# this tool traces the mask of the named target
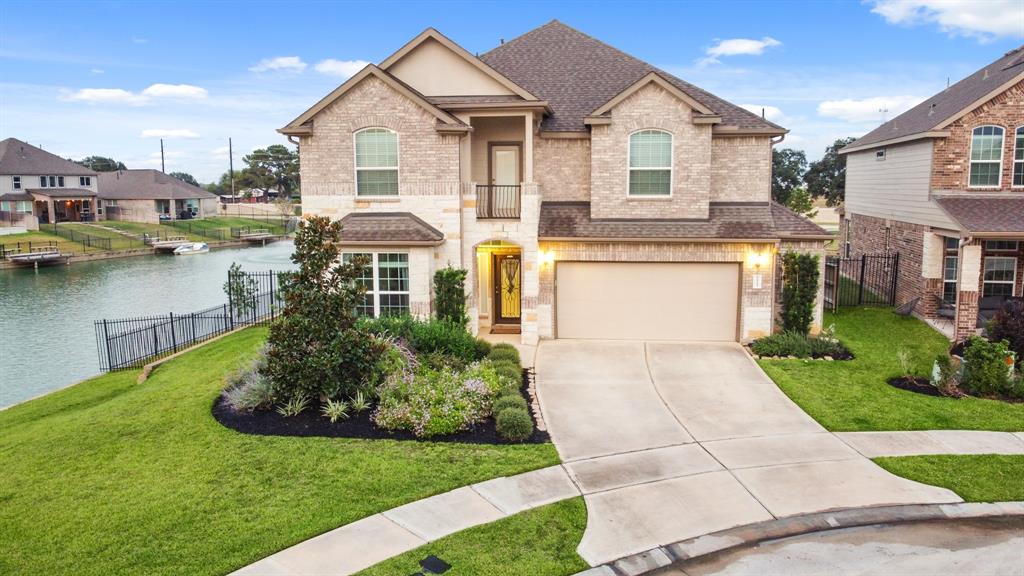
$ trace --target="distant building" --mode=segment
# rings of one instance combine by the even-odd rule
[[[97,217],[97,172],[14,138],[8,138],[0,142],[0,225],[11,225],[24,226],[28,229],[37,229],[39,223],[92,221]]]
[[[156,222],[162,219],[183,219],[216,216],[218,208],[216,195],[153,169],[139,169],[100,173],[98,195],[101,208],[106,212],[104,217],[111,220],[121,220],[143,222]]]

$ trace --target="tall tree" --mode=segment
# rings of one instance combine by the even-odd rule
[[[203,188],[212,193],[219,195],[229,195],[232,193],[231,178],[231,172],[224,172],[218,181],[205,185]],[[241,181],[241,172],[237,171],[234,173],[235,179],[235,194],[245,188]]]
[[[299,189],[299,168],[298,153],[293,151],[286,146],[277,144],[263,149],[258,149],[243,157],[246,166],[244,179],[247,187],[263,190],[265,193],[273,189],[286,198]]]
[[[200,186],[199,182],[190,174],[185,172],[173,172],[168,175],[181,181],[194,186]]]
[[[794,190],[800,186],[807,168],[807,161],[805,152],[788,148],[772,150],[772,199],[780,204],[787,205]]]
[[[821,159],[811,163],[804,179],[808,191],[814,198],[821,197],[826,198],[826,204],[831,207],[837,206],[843,202],[845,197],[846,157],[837,153],[841,149],[857,139],[848,137],[839,139],[825,149],[825,153]]]
[[[106,172],[122,170],[127,170],[126,166],[121,162],[108,157],[96,156],[89,156],[75,162],[97,172]]]
[[[818,212],[814,208],[813,199],[805,187],[798,187],[793,190],[788,199],[786,205],[792,210],[798,214],[807,218],[812,219],[817,216]]]

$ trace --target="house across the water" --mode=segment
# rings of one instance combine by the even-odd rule
[[[139,169],[99,173],[99,199],[106,219],[142,222],[156,222],[162,219],[185,219],[216,216],[218,208],[218,196],[154,169]]]

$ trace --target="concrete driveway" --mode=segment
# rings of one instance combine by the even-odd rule
[[[661,545],[737,526],[788,516],[844,508],[893,504],[960,502],[960,498],[951,491],[920,484],[889,474],[817,424],[784,395],[738,344],[560,340],[541,342],[536,358],[538,396],[549,431],[571,477],[584,494],[588,510],[588,526],[578,551],[593,566]]]

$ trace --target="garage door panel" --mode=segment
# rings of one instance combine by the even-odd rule
[[[559,338],[725,341],[735,341],[737,332],[739,267],[735,264],[703,263],[623,263],[559,262],[556,271],[556,294],[557,334]]]

